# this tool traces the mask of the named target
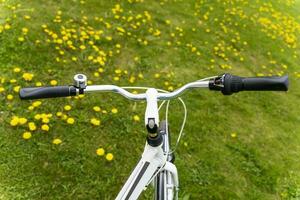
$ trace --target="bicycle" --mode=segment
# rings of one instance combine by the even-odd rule
[[[288,91],[288,76],[276,77],[256,77],[244,78],[226,73],[222,75],[205,78],[197,81],[191,82],[172,92],[168,92],[164,90],[145,87],[121,87],[113,85],[97,85],[87,86],[87,76],[80,74],[74,75],[74,85],[49,87],[22,88],[19,93],[20,98],[24,100],[29,99],[35,99],[73,96],[86,93],[99,92],[116,92],[131,100],[146,100],[147,104],[145,114],[145,126],[148,133],[144,150],[141,158],[117,196],[116,200],[132,200],[137,199],[145,188],[151,183],[155,188],[154,199],[159,200],[170,200],[178,198],[179,183],[177,169],[174,163],[174,152],[180,140],[186,119],[187,111],[184,102],[179,96],[188,89],[193,88],[208,88],[211,90],[220,91],[225,95],[230,95],[242,91]],[[175,149],[171,151],[170,144],[170,135],[168,125],[168,116],[169,100],[178,97],[184,108],[184,117],[180,132],[176,144]],[[166,120],[159,123],[159,110],[167,100],[166,113]],[[129,92],[125,89],[145,89],[146,93],[134,94]],[[164,101],[159,107],[158,100]]]

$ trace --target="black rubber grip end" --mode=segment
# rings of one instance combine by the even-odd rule
[[[38,87],[26,88],[22,88],[19,93],[19,96],[21,100],[37,99],[48,98],[62,97],[75,96],[76,94],[76,88],[73,86],[57,86],[53,87]]]
[[[224,74],[223,79],[223,83],[224,87],[221,90],[224,95],[231,95],[232,93],[236,93],[240,91],[288,91],[289,83],[288,79],[288,75],[279,77],[280,76],[262,77],[252,77],[246,78],[244,77],[234,76],[230,74]]]

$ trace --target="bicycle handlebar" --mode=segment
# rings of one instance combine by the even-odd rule
[[[209,88],[210,90],[214,90],[221,91],[225,95],[229,95],[236,92],[248,90],[249,91],[267,91],[265,90],[274,91],[288,91],[288,76],[278,77],[255,77],[247,78],[236,76],[229,74],[225,74],[211,79],[205,79],[189,83],[174,91],[169,93],[158,93],[157,100],[168,100],[176,97],[180,95],[185,91],[190,88]],[[22,88],[19,93],[20,99],[24,100],[31,99],[51,98],[60,97],[74,96],[78,94],[94,92],[98,91],[103,92],[114,92],[118,93],[127,98],[133,100],[146,100],[146,93],[138,94],[134,94],[129,92],[123,88],[113,85],[102,85],[84,86],[84,88],[75,85],[73,86],[66,86],[44,87]]]
[[[25,100],[30,99],[34,99],[49,98],[62,97],[75,96],[77,92],[76,91],[77,89],[73,86],[57,86],[53,87],[39,87],[23,88],[20,90],[19,95],[20,99]]]
[[[279,77],[280,76],[264,77],[244,77],[234,76],[230,74],[227,73],[222,76],[218,77],[215,79],[210,80],[209,88],[212,90],[217,90],[221,91],[224,95],[230,95],[234,93],[236,93],[240,91],[287,91],[289,86],[288,77],[287,75]]]

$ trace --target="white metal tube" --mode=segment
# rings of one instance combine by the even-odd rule
[[[100,91],[98,92],[113,92],[118,93],[127,98],[133,100],[142,100],[146,99],[146,95],[144,93],[142,94],[135,94],[131,93],[124,89],[120,87],[113,85],[93,85],[91,86],[87,86],[84,92],[88,93]]]
[[[118,86],[112,85],[93,85],[91,86],[87,86],[85,90],[84,90],[86,93],[97,92],[97,91],[102,92],[113,92],[118,93],[127,98],[131,100],[146,100],[146,95],[145,93],[139,94],[135,94],[131,93],[124,89]],[[208,88],[209,86],[209,81],[195,81],[197,82],[193,82],[189,83],[174,91],[169,93],[158,93],[157,99],[160,100],[168,100],[176,97],[180,95],[185,91],[190,88]]]

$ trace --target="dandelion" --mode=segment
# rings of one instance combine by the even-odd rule
[[[25,40],[24,37],[18,37],[18,41],[21,42],[23,42]]]
[[[41,101],[36,101],[32,103],[32,106],[34,107],[38,107],[43,103]]]
[[[56,115],[58,117],[60,117],[64,114],[61,112],[57,112]]]
[[[22,72],[20,71],[22,70],[18,67],[16,67],[12,70],[16,73]]]
[[[50,85],[55,86],[59,83],[55,80],[51,80],[50,83]]]
[[[30,110],[34,110],[34,107],[33,106],[29,106],[28,109]]]
[[[55,139],[51,142],[56,145],[63,143],[62,142],[62,140],[58,138]]]
[[[27,34],[29,30],[27,30],[29,29],[25,27],[23,28],[22,29],[23,34]]]
[[[24,19],[28,20],[32,18],[28,15],[26,15],[25,14]]]
[[[62,120],[67,120],[68,116],[65,114],[64,114],[61,116]]]
[[[105,154],[105,150],[103,148],[99,148],[96,150],[96,154],[100,156],[103,156]]]
[[[17,92],[18,93],[20,89],[20,86],[16,86],[13,88],[14,92]]]
[[[11,25],[7,24],[5,24],[4,27],[5,30],[9,30],[11,27]]]
[[[71,117],[67,119],[67,123],[70,124],[74,124],[75,121],[73,117],[72,119]]]
[[[80,49],[82,50],[86,49],[86,46],[84,45],[80,45]]]
[[[12,83],[16,83],[18,81],[16,79],[12,79],[8,82]]]
[[[29,122],[28,125],[29,130],[31,131],[35,131],[37,128],[34,122]]]
[[[27,119],[23,117],[19,118],[19,124],[22,125],[26,124],[27,123]]]
[[[45,131],[49,131],[49,126],[47,124],[43,124],[41,127],[42,130]]]
[[[23,136],[23,139],[27,140],[31,138],[32,136],[32,134],[30,132],[26,131],[25,133],[24,131],[22,138]]]
[[[70,105],[66,105],[65,107],[64,105],[64,110],[66,111],[70,111],[72,107]]]
[[[39,120],[41,119],[41,115],[40,114],[36,114],[34,117],[34,119]]]
[[[138,115],[134,115],[133,118],[134,121],[139,122],[140,121],[140,117]]]
[[[98,106],[94,106],[93,109],[95,112],[100,112],[101,110],[102,109]]]
[[[112,161],[114,157],[112,153],[108,153],[107,155],[106,153],[106,160],[108,161]]]
[[[39,87],[43,85],[42,84],[41,82],[36,82],[35,86]]]
[[[231,137],[234,138],[238,137],[237,136],[237,135],[234,131],[232,134],[231,132]]]
[[[42,117],[42,122],[46,124],[50,122],[50,119],[47,117]]]
[[[114,114],[118,113],[118,109],[116,108],[114,108],[110,111]]]
[[[118,77],[114,77],[114,79],[113,77],[114,81],[119,81],[121,79]]]
[[[29,73],[24,73],[23,76],[22,76],[25,81],[31,81],[34,76],[33,74]]]
[[[12,126],[17,126],[19,123],[19,118],[16,116],[15,116],[11,119],[10,124]]]
[[[2,87],[0,87],[0,93],[4,92],[6,90]]]
[[[91,124],[93,124],[95,126],[99,126],[101,123],[101,121],[95,118],[93,118],[90,120]]]
[[[6,98],[8,99],[6,100],[13,100],[14,96],[10,94],[8,94]]]

